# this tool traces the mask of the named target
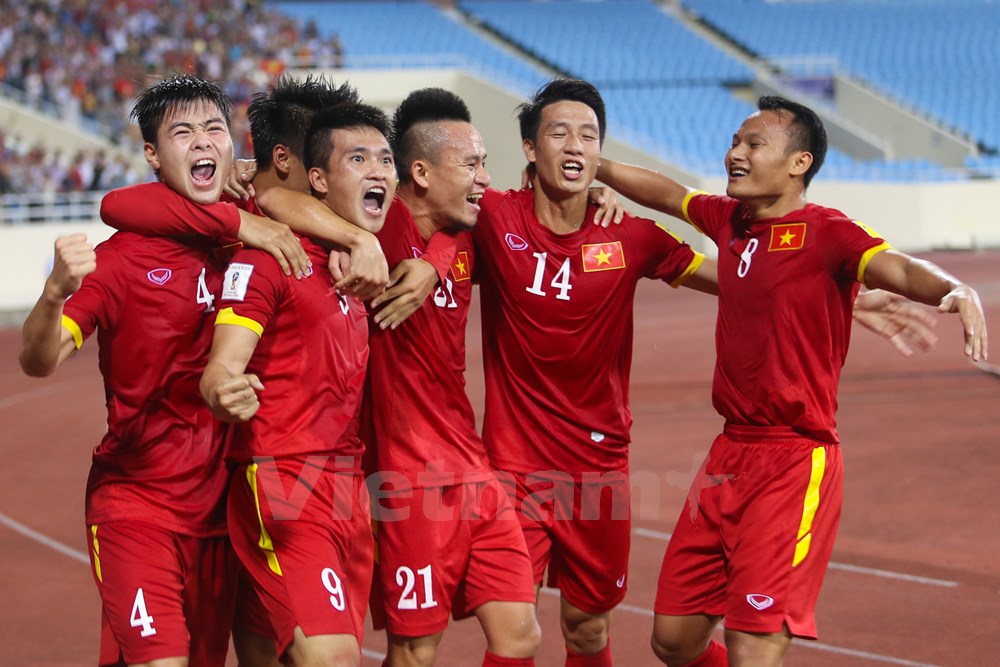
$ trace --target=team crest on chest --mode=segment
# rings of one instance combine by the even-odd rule
[[[456,282],[468,280],[471,278],[471,268],[467,251],[459,251],[451,267],[451,271]]]
[[[611,270],[620,270],[626,267],[625,259],[621,241],[595,244],[584,244],[581,249],[584,272],[593,272]]]
[[[798,223],[778,224],[771,227],[771,233],[768,247],[768,251],[798,250],[803,248],[806,231],[806,223],[802,222]]]
[[[513,233],[508,232],[505,236],[505,242],[511,250],[520,251],[528,248],[528,244],[524,239]]]
[[[162,286],[170,280],[172,276],[172,270],[168,268],[156,268],[147,272],[147,278],[155,284]]]

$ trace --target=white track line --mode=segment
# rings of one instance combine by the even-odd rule
[[[67,546],[32,529],[0,512],[0,523],[25,536],[51,549],[78,561],[89,565],[89,558],[87,554]],[[874,661],[911,667],[937,667],[928,663],[921,663],[898,658],[810,641],[796,642],[795,646],[867,659]],[[653,617],[653,610],[627,604],[620,604],[616,609],[647,617]],[[636,534],[663,539],[669,539],[669,534],[639,528],[634,530]],[[362,653],[364,657],[379,661],[385,659],[385,654],[363,648]],[[541,592],[545,594],[558,597],[560,594],[558,590],[542,587]]]
[[[72,548],[63,544],[20,523],[0,511],[0,523],[28,538],[33,540],[55,551],[88,565],[90,564],[89,556],[85,553]]]
[[[875,568],[871,568],[830,561],[828,568],[831,569],[884,578],[947,588],[954,588],[959,586],[958,582],[914,575]],[[641,528],[634,528],[633,534],[639,536],[665,541],[669,541],[671,533]]]
[[[854,657],[864,658],[872,661],[911,667],[939,667],[930,663],[917,662],[894,657],[832,645],[810,640],[793,641],[793,646]],[[650,618],[654,616],[654,612],[646,608],[625,604],[619,604],[615,609],[619,611],[625,611]],[[556,589],[543,587],[540,592],[549,596],[560,597],[560,592]],[[720,632],[724,629],[720,626],[716,631]]]

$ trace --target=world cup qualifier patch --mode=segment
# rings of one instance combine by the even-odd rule
[[[254,270],[254,265],[243,263],[231,263],[226,272],[223,283],[223,288],[221,296],[222,300],[234,300],[243,301],[245,298],[250,278]]]

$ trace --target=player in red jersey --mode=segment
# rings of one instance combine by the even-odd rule
[[[277,640],[277,651],[295,665],[359,665],[365,605],[372,575],[372,546],[367,495],[359,467],[363,446],[358,436],[358,416],[368,352],[366,316],[362,302],[335,291],[322,248],[305,238],[302,244],[313,258],[316,274],[300,282],[283,277],[272,259],[258,251],[243,251],[235,257],[224,277],[211,355],[201,382],[202,394],[216,417],[237,423],[227,454],[237,465],[229,495],[228,520],[233,546],[267,612]],[[347,102],[315,115],[304,147],[310,185],[336,212],[375,233],[381,228],[395,187],[394,163],[387,139],[389,121],[376,108]]]
[[[395,112],[393,144],[401,186],[378,238],[390,263],[421,256],[434,233],[455,229],[455,257],[434,296],[397,329],[373,327],[364,412],[370,458],[369,488],[386,485],[374,504],[378,560],[372,605],[377,628],[383,615],[390,640],[385,664],[394,667],[429,667],[450,618],[477,617],[488,640],[484,666],[531,666],[541,636],[534,612],[535,591],[525,542],[504,489],[497,482],[476,429],[474,413],[465,392],[465,332],[475,269],[475,254],[469,228],[476,224],[480,200],[490,183],[484,145],[463,101],[448,91],[431,88],[410,93]]]
[[[729,178],[726,198],[690,190],[655,172],[605,161],[598,173],[600,179],[636,201],[688,221],[719,245],[719,298],[713,404],[726,421],[723,433],[715,440],[679,518],[661,568],[652,643],[657,656],[668,665],[779,665],[792,637],[816,638],[814,607],[831,552],[840,513],[842,468],[835,418],[839,377],[849,343],[852,306],[860,284],[890,291],[959,315],[965,334],[965,354],[975,360],[987,358],[987,335],[982,309],[975,291],[934,265],[898,252],[869,228],[838,211],[806,202],[806,189],[826,156],[826,135],[821,121],[809,108],[777,97],[762,97],[758,107],[734,135],[725,162]],[[726,646],[709,640],[721,617],[725,616]]]
[[[486,381],[486,411],[483,436],[492,464],[514,479],[518,509],[538,585],[548,567],[550,584],[560,588],[562,627],[567,650],[566,665],[611,665],[608,633],[611,611],[625,596],[630,534],[628,463],[629,428],[628,385],[631,358],[633,294],[638,280],[646,277],[713,291],[715,265],[650,220],[629,218],[626,224],[608,229],[592,224],[595,210],[588,202],[588,190],[594,179],[605,129],[603,101],[595,87],[583,81],[555,80],[538,92],[519,112],[525,154],[534,168],[533,189],[485,194],[474,235],[479,253]]]
[[[228,476],[222,461],[222,444],[211,414],[197,398],[197,382],[211,339],[214,292],[221,283],[223,266],[211,256],[212,243],[148,238],[120,232],[93,250],[81,234],[57,240],[55,263],[44,292],[24,324],[21,365],[29,375],[49,375],[96,330],[107,397],[108,431],[95,451],[87,489],[86,520],[93,572],[103,603],[100,664],[217,665],[225,661],[235,583],[231,573],[235,563],[225,535],[224,497]],[[186,75],[158,82],[140,96],[132,113],[142,132],[147,160],[164,186],[197,203],[217,202],[234,155],[229,130],[231,103],[218,86]]]

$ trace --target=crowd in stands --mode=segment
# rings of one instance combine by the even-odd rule
[[[153,174],[140,171],[121,157],[102,150],[81,150],[70,153],[59,150],[48,150],[40,144],[29,142],[19,135],[8,135],[0,128],[0,195],[27,193],[60,193],[108,190],[148,179]]]
[[[262,90],[296,60],[324,61],[336,65],[343,54],[338,38],[322,39],[313,23],[301,24],[275,11],[262,8],[258,0],[106,0],[97,4],[91,0],[0,0],[0,83],[17,90],[29,105],[52,110],[69,122],[85,119],[102,127],[111,142],[137,152],[141,146],[137,130],[127,122],[133,98],[150,83],[171,72],[187,72],[222,83],[235,103],[233,135],[238,157],[251,154],[245,109],[252,95]],[[78,162],[101,163],[98,154],[78,159],[32,147],[17,153],[17,164],[8,164],[5,149],[0,184],[21,192],[40,191],[42,183],[59,191],[88,179],[70,175]],[[27,167],[36,174],[53,172],[53,176],[43,181],[15,172]],[[91,180],[86,186],[104,188],[107,184]]]

